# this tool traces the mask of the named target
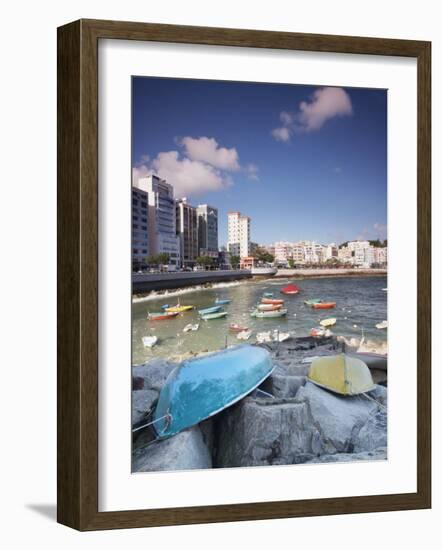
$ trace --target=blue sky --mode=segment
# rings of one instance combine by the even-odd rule
[[[208,203],[219,209],[219,242],[225,244],[227,236],[227,211],[238,210],[252,218],[252,241],[265,244],[280,240],[314,240],[325,244],[359,238],[386,238],[387,215],[387,92],[383,90],[195,80],[188,80],[133,77],[133,173],[135,179],[153,171],[174,185],[176,199],[185,195],[192,204]]]

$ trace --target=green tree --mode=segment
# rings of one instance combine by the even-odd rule
[[[207,268],[208,267],[212,266],[214,262],[214,260],[212,257],[206,256],[198,256],[196,260],[197,263]]]
[[[293,258],[289,258],[288,261],[289,267],[293,269],[294,268],[296,263],[294,259]]]
[[[152,265],[157,266],[159,262],[158,261],[158,256],[156,255],[150,255],[146,258],[146,262],[148,265]]]
[[[268,252],[268,251],[261,247],[257,247],[254,252],[253,256],[257,261],[265,263],[272,263],[274,260],[274,256]]]
[[[170,256],[168,253],[161,253],[157,255],[157,260],[158,264],[169,264]]]
[[[230,258],[230,262],[232,266],[232,267],[236,269],[240,264],[240,257],[236,255],[232,255]]]

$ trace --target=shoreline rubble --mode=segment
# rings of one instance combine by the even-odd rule
[[[387,459],[387,372],[372,372],[376,387],[367,396],[339,396],[315,385],[307,379],[309,364],[302,361],[307,357],[358,350],[344,339],[333,336],[328,338],[299,337],[286,342],[266,344],[276,366],[273,372],[259,387],[274,398],[260,397],[253,393],[216,415],[168,439],[150,442],[145,430],[133,433],[132,472],[165,470],[177,470],[295,464]],[[133,428],[142,425],[146,420],[168,375],[178,363],[158,358],[132,368],[132,394]]]

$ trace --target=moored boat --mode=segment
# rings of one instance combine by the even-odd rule
[[[266,298],[262,298],[261,301],[262,304],[271,304],[276,305],[285,303],[283,299]]]
[[[388,328],[388,324],[387,320],[385,320],[381,322],[376,324],[375,327],[378,329],[384,329]]]
[[[191,305],[186,305],[184,306],[179,304],[179,303],[174,306],[169,307],[164,310],[167,312],[175,312],[179,313],[188,311],[193,309],[195,307]]]
[[[242,331],[238,333],[237,334],[237,339],[240,340],[247,340],[251,337],[252,333],[252,331],[250,330],[245,330],[247,331]]]
[[[273,311],[259,311],[258,309],[254,310],[251,314],[252,317],[261,318],[277,318],[285,316],[287,313],[287,309],[285,308],[281,308]]]
[[[178,316],[178,312],[167,312],[163,311],[161,312],[153,312],[148,314],[148,320],[153,321],[165,320],[169,319],[174,318]]]
[[[320,303],[323,301],[320,299],[309,299],[304,301],[304,304],[308,306],[314,306],[312,305]]]
[[[283,306],[280,304],[259,304],[258,303],[257,308],[259,311],[272,311],[280,309]]]
[[[230,303],[232,301],[229,299],[218,299],[218,297],[215,301],[215,304],[220,305],[225,305]]]
[[[370,371],[365,363],[359,359],[343,354],[338,355],[318,357],[312,360],[308,375],[308,380],[319,386],[338,394],[351,396],[367,392],[373,390],[375,386]]]
[[[242,326],[236,323],[231,323],[229,326],[229,331],[236,333],[237,333],[249,330],[248,327]]]
[[[241,345],[184,362],[173,370],[168,377],[160,393],[157,405],[153,414],[153,426],[158,438],[167,438],[203,421],[237,402],[255,389],[271,374],[274,369],[270,355],[268,351],[258,346]]]
[[[320,302],[312,304],[312,307],[315,309],[331,309],[335,307],[336,306],[336,302]]]
[[[183,332],[197,331],[199,327],[199,325],[198,323],[194,324],[190,323],[183,328]]]
[[[229,314],[225,311],[219,311],[217,312],[205,314],[201,316],[203,320],[207,321],[210,320],[223,318],[227,316]]]
[[[328,328],[322,327],[311,328],[310,335],[313,337],[329,337],[333,334],[332,333]]]
[[[158,341],[158,337],[156,336],[144,336],[146,337],[142,337],[142,341],[145,348],[146,347],[152,348]]]
[[[265,292],[264,291],[263,296],[269,298],[273,297],[273,292]]]
[[[219,305],[218,306],[214,306],[198,310],[198,312],[200,315],[204,315],[214,313],[219,311],[223,308]]]
[[[300,290],[297,286],[292,284],[288,284],[280,290],[280,292],[286,295],[294,295],[298,294]]]
[[[323,327],[329,327],[335,325],[337,320],[336,318],[327,318],[329,319],[324,319],[319,322],[319,324]]]

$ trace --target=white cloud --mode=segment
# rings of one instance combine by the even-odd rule
[[[308,101],[302,101],[299,105],[298,111],[292,113],[284,111],[279,114],[283,127],[275,128],[272,132],[273,137],[278,141],[289,141],[292,133],[306,133],[319,130],[327,121],[335,117],[350,116],[353,112],[351,100],[348,94],[344,89],[335,87],[317,88]]]
[[[291,136],[291,132],[289,128],[287,127],[279,127],[272,130],[272,135],[276,141],[280,141],[285,142],[289,141]]]
[[[245,171],[247,175],[248,179],[255,181],[259,181],[259,177],[258,175],[259,169],[255,164],[251,163],[245,167]]]
[[[185,154],[189,159],[206,163],[216,168],[228,171],[237,171],[240,169],[239,158],[236,148],[228,149],[224,147],[220,147],[217,141],[213,138],[204,137],[194,138],[188,136],[183,138],[180,142],[184,149]]]

